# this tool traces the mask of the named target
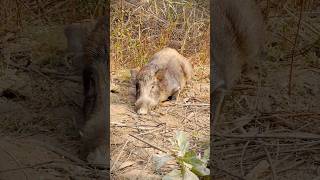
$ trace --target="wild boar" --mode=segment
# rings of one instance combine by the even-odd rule
[[[68,46],[81,53],[81,59],[83,64],[82,71],[84,93],[83,112],[83,118],[78,120],[77,123],[82,140],[82,146],[80,150],[80,156],[92,164],[99,167],[109,167],[109,142],[107,132],[108,127],[109,129],[108,118],[108,107],[109,83],[108,79],[109,59],[109,36],[108,38],[109,30],[108,24],[109,22],[108,17],[103,17],[98,19],[97,23],[93,29],[88,35],[73,36],[69,39],[72,45]],[[81,29],[80,32],[84,32]]]
[[[82,156],[86,156],[86,158],[90,163],[99,164],[103,164],[104,166],[108,166],[109,160],[109,144],[107,130],[109,128],[108,115],[108,107],[109,83],[108,79],[109,61],[109,39],[108,35],[109,33],[108,17],[104,17],[99,19],[94,29],[88,38],[87,42],[84,47],[84,52],[83,56],[84,64],[83,75],[84,95],[83,114],[84,118],[83,135],[83,141]]]
[[[175,50],[167,47],[154,54],[149,63],[142,68],[139,72],[136,70],[131,70],[131,76],[135,85],[136,89],[136,98],[135,107],[138,114],[147,114],[149,111],[160,103],[169,99],[175,100],[188,81],[190,81],[192,76],[192,66],[190,62],[184,57]]]
[[[213,70],[211,73],[211,101],[213,104],[212,118],[217,119],[219,115],[225,94],[225,92],[232,89],[240,78],[241,74],[245,72],[256,76],[255,67],[259,59],[258,55],[264,46],[264,35],[263,18],[260,10],[254,0],[215,0],[211,2],[212,15],[211,13],[212,20],[211,29],[211,52],[213,56],[213,65],[212,63]]]

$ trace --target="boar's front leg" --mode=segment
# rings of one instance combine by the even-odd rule
[[[173,89],[173,94],[171,96],[171,100],[176,101],[178,100],[181,90],[181,88],[179,87],[177,87]]]

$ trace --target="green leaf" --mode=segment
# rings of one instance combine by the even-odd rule
[[[210,168],[209,170],[206,166],[202,165],[196,165],[190,170],[193,172],[197,175],[203,177],[203,176],[207,176],[210,175]]]
[[[182,175],[180,170],[175,169],[173,170],[169,173],[165,175],[162,179],[163,180],[183,180]]]
[[[186,152],[182,159],[185,162],[192,165],[193,166],[198,165],[202,165],[205,163],[199,159],[194,151],[189,151],[187,152]]]
[[[169,155],[165,154],[163,155],[155,155],[153,156],[153,160],[156,166],[156,170],[158,170],[168,161],[172,159],[174,159]]]
[[[178,156],[184,156],[184,155],[188,149],[189,148],[189,144],[186,133],[182,132],[183,131],[178,131],[176,134],[176,138],[179,149]]]
[[[184,162],[183,163],[184,168],[186,168],[191,169],[193,166],[191,164]]]
[[[185,154],[186,155],[182,158],[182,162],[183,160],[185,165],[186,163],[191,165],[191,167],[189,167],[193,173],[194,172],[197,175],[202,177],[210,174],[210,170],[207,168],[206,167],[206,163],[197,157],[195,152],[191,151],[190,151]]]
[[[201,160],[206,164],[207,164],[208,160],[209,162],[210,154],[210,148],[209,148],[205,150],[204,153],[204,154]]]
[[[183,176],[183,180],[199,180],[198,176],[194,174],[194,173],[189,170],[189,168],[185,168],[185,170]]]

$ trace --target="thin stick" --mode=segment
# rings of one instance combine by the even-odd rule
[[[64,157],[64,158],[68,159],[73,162],[80,164],[85,164],[87,163],[77,157],[69,153],[62,149],[55,147],[43,142],[35,140],[28,140],[28,142],[31,142],[35,143],[40,146],[44,147],[44,148],[53,152],[56,154],[57,154]]]
[[[19,167],[20,169],[22,167],[21,162],[12,154],[3,148],[1,146],[0,149],[13,159]],[[28,176],[25,170],[23,169],[21,169],[24,175],[25,175],[25,179],[28,180]]]
[[[320,135],[313,134],[309,133],[275,133],[261,134],[249,135],[243,134],[239,134],[223,135],[216,132],[215,131],[214,135],[227,138],[261,138],[278,139],[298,139],[315,140],[320,140]]]
[[[156,131],[163,130],[161,129],[165,128],[165,126],[159,126],[161,127],[155,128],[152,130],[142,133],[138,134],[139,135],[144,135],[152,133]]]
[[[165,153],[169,153],[167,151],[150,143],[151,142],[148,142],[138,137],[131,134],[128,134],[131,136],[142,142],[143,142],[156,149]]]
[[[185,106],[209,106],[211,105],[206,103],[198,104],[184,104],[178,103],[174,103],[174,105]]]
[[[230,172],[224,169],[214,166],[212,167],[220,171],[221,171],[226,174],[232,177],[236,178],[240,180],[245,180],[245,179]]]
[[[297,42],[300,29],[301,24],[302,14],[304,2],[304,0],[299,1],[301,2],[301,7],[299,17],[297,32],[296,33],[293,47],[292,51],[292,55],[290,67],[289,81],[288,88],[288,93],[289,97],[291,94],[292,82],[293,70],[294,56]]]
[[[124,150],[124,149],[129,141],[128,139],[123,146],[119,154],[116,159],[116,160],[113,164],[110,170],[110,173],[112,171],[119,160],[121,155],[122,155],[122,154]]]
[[[277,179],[276,172],[274,166],[272,162],[272,159],[269,152],[265,146],[263,146],[263,148],[267,156],[269,163],[272,174],[272,176],[273,180],[276,180]]]
[[[46,162],[38,163],[31,165],[20,167],[16,168],[12,168],[8,169],[0,170],[0,173],[4,173],[14,171],[26,169],[31,168],[33,168],[44,165],[55,163],[55,161],[48,161]]]
[[[302,160],[295,162],[291,162],[293,163],[279,170],[278,173],[281,173],[291,169],[300,165],[306,162],[304,161],[306,160]]]
[[[246,150],[250,142],[251,141],[247,141],[243,148],[241,155],[240,166],[241,174],[243,178],[245,175],[243,167],[243,161]]]

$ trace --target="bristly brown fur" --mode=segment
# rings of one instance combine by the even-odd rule
[[[103,147],[103,151],[107,146],[107,133],[106,129],[107,123],[107,98],[107,72],[107,61],[109,61],[108,55],[108,51],[106,48],[107,39],[106,35],[108,26],[108,21],[107,17],[101,17],[98,21],[94,29],[88,38],[87,42],[84,48],[84,64],[83,77],[84,95],[83,114],[84,118],[83,135],[83,145],[81,155],[82,157],[86,157],[97,149]],[[108,162],[108,160],[101,156],[100,160]]]
[[[254,0],[214,0],[211,3],[212,18],[211,33],[211,50],[213,61],[211,72],[211,86],[210,99],[212,106],[211,113],[211,128],[213,133],[215,125],[219,119],[219,115],[222,110],[224,98],[226,91],[232,90],[247,66],[247,72],[251,73],[255,71],[254,67],[258,64],[258,54],[264,46],[264,31],[262,15]]]
[[[101,57],[105,56],[106,53],[104,48],[105,48],[106,41],[105,43],[106,38],[110,38],[105,36],[107,35],[106,34],[108,26],[107,27],[108,20],[106,16],[103,17],[99,18],[95,27],[88,39],[84,49],[84,63],[86,64],[90,64],[98,59],[100,59],[97,57]]]
[[[144,82],[144,83],[149,81],[153,79],[153,76],[154,78],[156,74],[159,69],[159,68],[160,67],[155,64],[149,64],[145,66],[139,71],[139,72],[137,76],[137,80],[140,82]]]
[[[137,77],[133,77],[136,85],[136,108],[138,111],[138,113],[146,113],[148,108],[149,109],[155,106],[160,102],[167,100],[172,96],[176,96],[183,89],[186,84],[186,82],[190,80],[192,75],[192,66],[189,61],[175,50],[171,48],[164,48],[153,55],[149,63],[145,66],[137,73]]]

